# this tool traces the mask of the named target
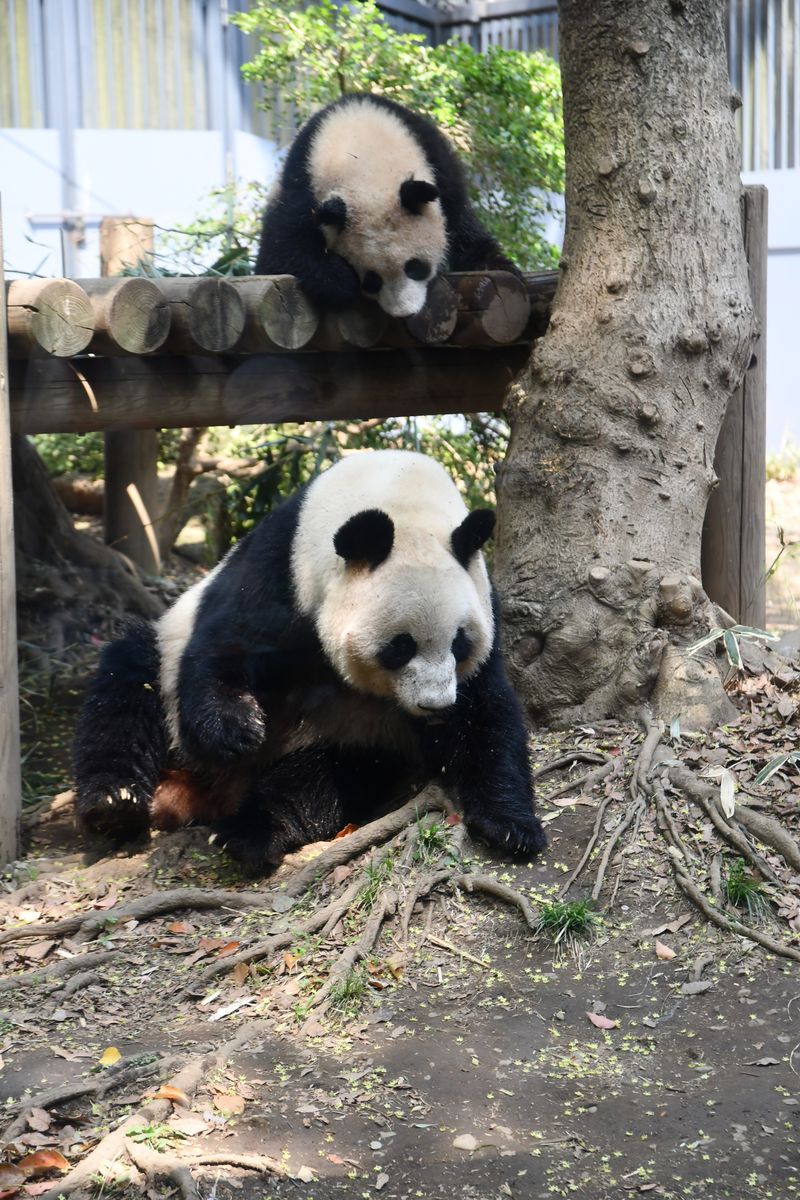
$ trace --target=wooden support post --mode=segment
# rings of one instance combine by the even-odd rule
[[[13,504],[9,410],[9,384],[7,350],[7,323],[3,263],[2,213],[0,209],[0,866],[18,857],[21,805],[21,770],[17,652]]]
[[[153,523],[158,515],[157,473],[158,451],[157,433],[152,430],[120,430],[105,434],[104,445],[104,538],[105,542],[124,553],[147,574],[157,574],[161,567],[158,541]],[[127,265],[134,265],[153,253],[153,222],[129,217],[106,217],[101,223],[100,239],[102,276],[115,276]],[[159,343],[164,340],[169,329],[168,317]]]
[[[702,578],[707,595],[739,622],[763,628],[766,618],[765,582],[766,325],[767,241],[767,189],[762,184],[744,189],[743,226],[753,302],[760,325],[760,337],[755,350],[754,361],[729,404],[716,447],[714,466],[720,481],[709,500],[703,532],[702,553]]]

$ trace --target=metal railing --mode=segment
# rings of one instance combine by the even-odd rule
[[[252,45],[227,19],[227,13],[246,7],[247,0],[0,0],[0,127],[203,129],[237,128],[269,136],[274,121],[258,108],[258,90],[242,81],[239,68],[252,54]],[[731,79],[744,101],[738,116],[744,170],[800,168],[800,0],[729,0],[727,30]],[[446,13],[415,0],[381,0],[381,6],[396,29],[420,33],[435,44],[455,35],[483,52],[492,46],[558,53],[557,4],[552,0],[469,0]]]

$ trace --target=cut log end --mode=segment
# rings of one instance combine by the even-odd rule
[[[8,290],[8,318],[9,352],[12,356],[25,357],[40,351],[59,357],[69,357],[81,353],[88,346],[94,331],[94,318],[90,301],[84,290],[73,281],[64,279],[51,280],[16,280],[11,283]]]

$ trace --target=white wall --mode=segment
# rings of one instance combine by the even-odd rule
[[[189,223],[209,206],[209,193],[226,182],[226,166],[222,135],[216,132],[188,131],[77,130],[72,141],[72,187],[65,186],[58,132],[52,130],[0,129],[0,197],[3,207],[4,257],[8,275],[31,273],[54,276],[68,273],[80,278],[99,274],[99,221],[106,215],[131,215],[153,219],[163,229]],[[255,179],[268,183],[275,173],[276,153],[273,144],[245,132],[234,135],[232,152],[234,176],[246,182]],[[72,195],[70,207],[83,215],[83,226],[80,238],[67,247],[63,243],[71,234],[61,231],[65,190]]]
[[[746,184],[764,184],[768,189],[768,228],[767,327],[766,350],[767,372],[767,448],[771,451],[779,450],[785,438],[800,444],[800,334],[797,329],[800,312],[800,169],[745,173],[742,178]]]

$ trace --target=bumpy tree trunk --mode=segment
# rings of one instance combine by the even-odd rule
[[[504,600],[508,656],[513,677],[534,719],[563,724],[626,714],[646,700],[665,719],[681,714],[685,726],[708,724],[731,711],[714,660],[714,648],[688,659],[683,649],[717,618],[699,583],[702,523],[713,476],[714,448],[726,406],[749,361],[755,331],[741,231],[739,161],[722,28],[724,0],[561,0],[560,23],[567,157],[567,228],[561,278],[550,327],[509,397],[512,442],[498,482],[499,527],[494,571]]]

